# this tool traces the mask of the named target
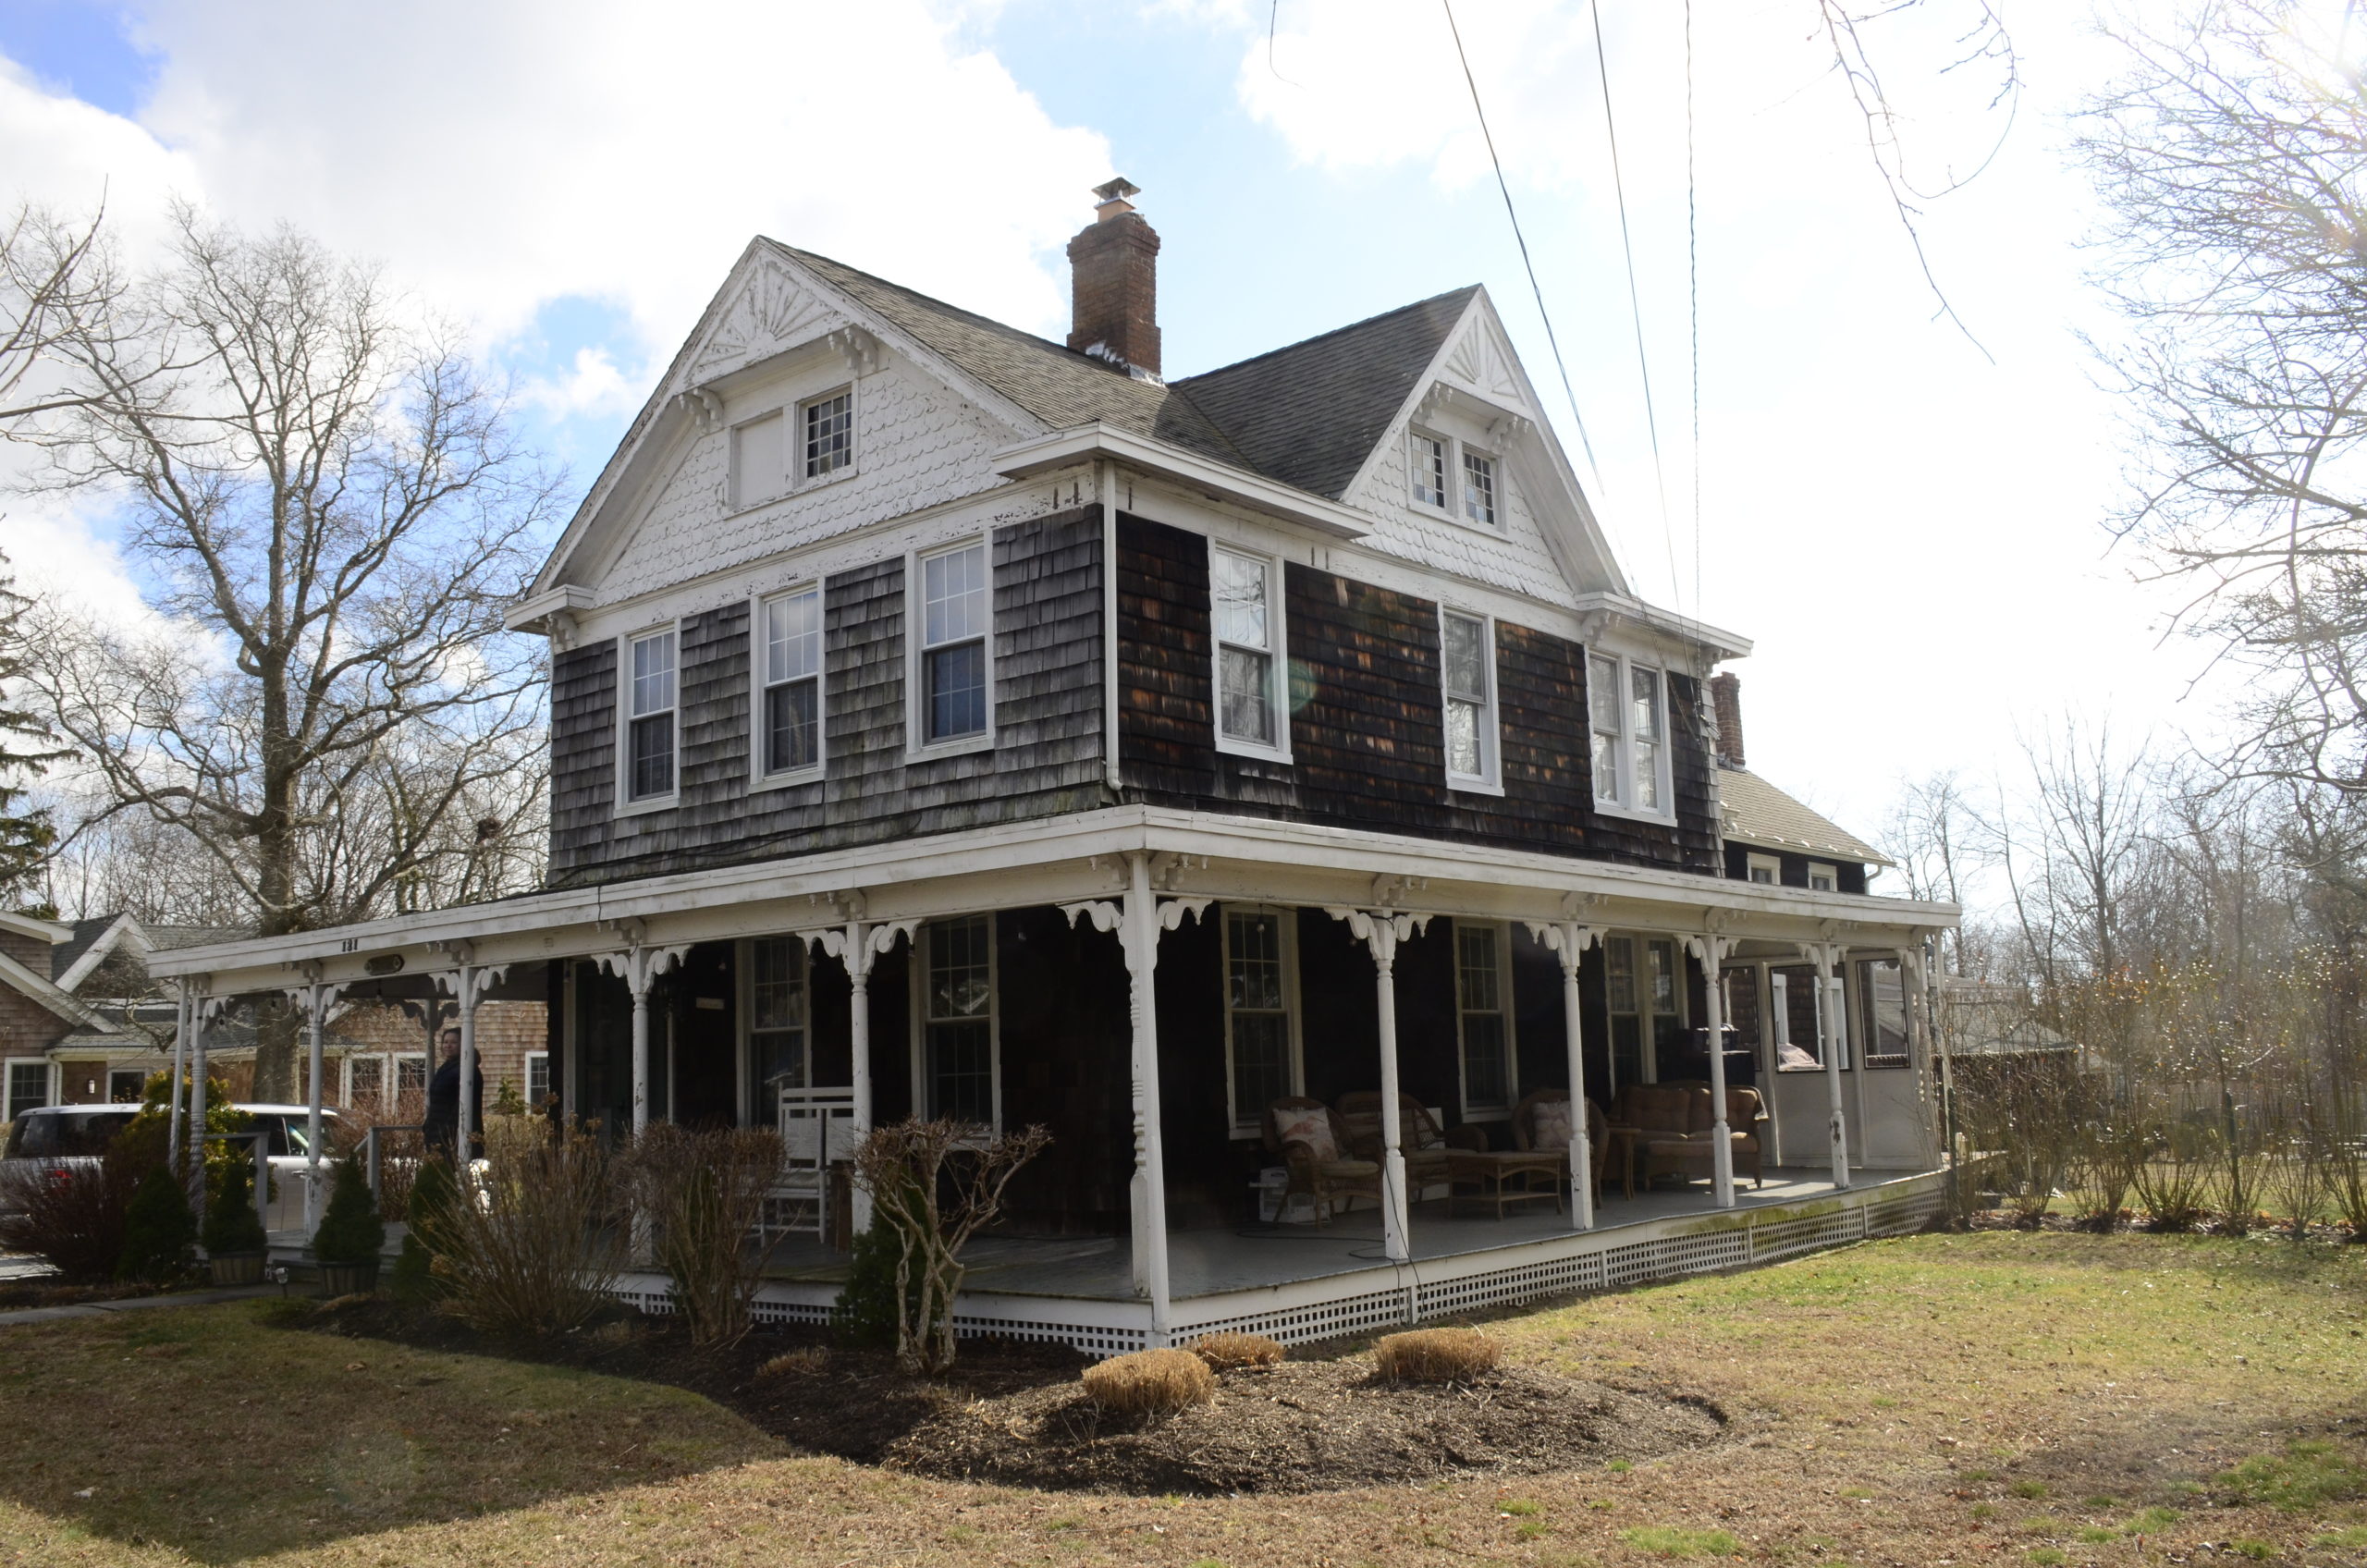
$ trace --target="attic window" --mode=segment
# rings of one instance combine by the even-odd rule
[[[733,428],[730,434],[730,475],[731,503],[734,508],[751,507],[774,498],[782,492],[784,472],[783,418],[778,410]]]
[[[1497,484],[1494,459],[1467,449],[1463,451],[1464,514],[1468,521],[1492,527],[1497,523]]]
[[[1447,444],[1444,440],[1415,433],[1410,436],[1412,493],[1416,503],[1443,509],[1449,505],[1446,490],[1448,464]]]
[[[801,410],[803,436],[803,476],[808,479],[821,478],[852,467],[852,394],[843,391],[806,402]]]
[[[1808,884],[1812,890],[1833,892],[1837,890],[1837,874],[1834,866],[1812,862],[1808,868]]]

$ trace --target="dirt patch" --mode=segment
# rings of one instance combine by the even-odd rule
[[[818,1329],[760,1330],[725,1351],[693,1349],[677,1322],[621,1313],[576,1333],[514,1345],[493,1345],[448,1318],[375,1300],[330,1310],[291,1304],[282,1321],[310,1330],[558,1365],[679,1386],[704,1394],[797,1447],[932,1476],[1147,1495],[1318,1491],[1460,1474],[1529,1474],[1650,1458],[1716,1443],[1727,1434],[1727,1415],[1708,1399],[1679,1390],[1575,1380],[1527,1366],[1503,1366],[1461,1385],[1392,1384],[1377,1378],[1369,1354],[1332,1354],[1221,1374],[1215,1402],[1169,1416],[1130,1420],[1103,1416],[1084,1396],[1078,1378],[1086,1359],[1064,1347],[999,1341],[964,1341],[957,1368],[943,1381],[904,1377],[887,1353],[835,1345]],[[788,1354],[789,1367],[764,1370]]]

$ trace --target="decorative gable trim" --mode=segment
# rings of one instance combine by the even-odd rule
[[[50,980],[42,977],[18,961],[0,952],[0,981],[63,1019],[106,1035],[121,1033],[114,1023]]]
[[[1083,464],[1097,458],[1113,459],[1141,472],[1172,479],[1196,491],[1344,540],[1361,539],[1372,532],[1369,519],[1356,509],[1162,443],[1099,423],[1021,442],[993,454],[997,472],[1015,480]]]

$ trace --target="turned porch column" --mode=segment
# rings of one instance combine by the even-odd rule
[[[1557,956],[1563,975],[1563,1002],[1567,1072],[1570,1088],[1570,1134],[1567,1147],[1572,1184],[1572,1212],[1576,1230],[1589,1231],[1595,1223],[1591,1137],[1588,1124],[1582,1030],[1582,1001],[1578,979],[1583,952],[1598,939],[1599,932],[1592,927],[1566,922],[1556,925],[1529,924],[1531,934]]]
[[[471,1169],[474,1138],[480,1130],[476,1125],[476,1096],[471,1089],[480,1082],[480,1062],[474,1035],[474,1016],[485,992],[504,979],[508,967],[476,965],[472,946],[460,942],[450,950],[459,962],[457,970],[437,973],[436,986],[455,996],[460,1038],[460,1080],[456,1152],[457,1169],[463,1173]]]
[[[318,963],[309,964],[307,985],[286,992],[289,998],[307,1014],[308,1027],[307,1149],[303,1226],[308,1238],[317,1230],[325,1203],[321,1179],[323,1119],[324,1035],[326,1012],[340,995],[345,986],[322,983]],[[202,1153],[202,1143],[194,1145]],[[192,1134],[202,1133],[202,1125]]]
[[[1828,1087],[1830,1146],[1834,1185],[1839,1190],[1849,1187],[1847,1139],[1839,1057],[1846,1038],[1846,1021],[1834,969],[1843,962],[1843,949],[1834,945],[1810,944],[1803,949],[1810,958],[1816,973],[1816,1020],[1821,1060]]]
[[[181,982],[177,989],[177,1016],[169,1081],[167,1170],[179,1171],[183,1139],[184,1074],[190,1025],[191,998],[187,982]]]
[[[1722,974],[1723,958],[1733,950],[1734,938],[1709,934],[1686,937],[1686,947],[1699,961],[1704,971],[1710,1077],[1713,1103],[1712,1146],[1712,1196],[1716,1207],[1734,1208],[1735,1198],[1723,1039],[1724,1011]]]
[[[1326,913],[1347,923],[1353,935],[1365,941],[1375,962],[1381,1105],[1382,1194],[1385,1255],[1391,1262],[1403,1263],[1410,1259],[1410,1200],[1401,1144],[1402,1132],[1393,977],[1394,956],[1401,942],[1427,926],[1429,915],[1331,907]]]
[[[875,1125],[868,983],[877,958],[891,950],[900,937],[911,937],[919,925],[915,921],[869,922],[857,913],[840,926],[804,934],[805,939],[841,961],[850,981],[850,1072],[852,1103],[848,1134],[851,1146],[860,1145]],[[872,1215],[871,1195],[857,1183],[851,1194],[851,1224],[855,1232],[868,1231]],[[829,1140],[827,1122],[820,1133],[819,1158],[828,1164]],[[914,1085],[916,1106],[920,1086]]]
[[[648,1119],[650,1086],[647,996],[656,978],[677,963],[686,949],[685,946],[656,947],[649,945],[637,921],[629,934],[631,944],[625,950],[598,955],[599,965],[626,981],[632,998],[632,1129],[636,1138],[645,1130]]]

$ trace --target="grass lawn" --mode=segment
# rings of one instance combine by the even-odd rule
[[[1741,1557],[1796,1564],[2367,1563],[2367,1250],[2213,1239],[1990,1233],[1879,1242],[1756,1272],[1649,1289],[1500,1320],[1513,1357],[1605,1380],[1637,1377],[1687,1385],[1737,1417],[1734,1444],[1599,1473],[1264,1499],[1142,1499],[1024,1492],[930,1481],[793,1454],[720,1408],[683,1392],[586,1374],[271,1329],[255,1302],[0,1330],[0,1565],[272,1562],[330,1568],[550,1564],[1148,1563],[1184,1568],[1491,1562],[1548,1568]]]

